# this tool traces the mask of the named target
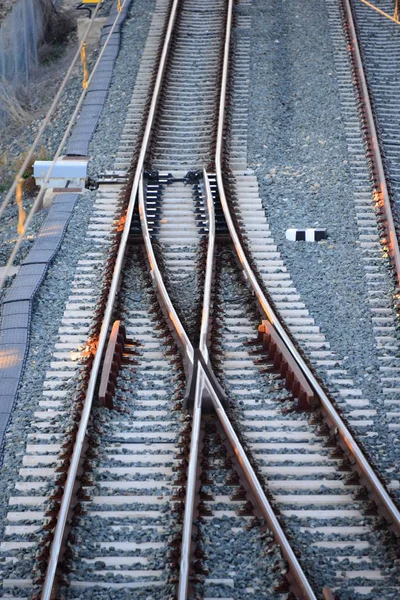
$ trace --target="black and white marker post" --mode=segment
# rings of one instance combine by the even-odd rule
[[[316,242],[327,239],[327,230],[322,228],[318,228],[296,229],[295,228],[286,230],[286,239],[293,241],[299,241]]]

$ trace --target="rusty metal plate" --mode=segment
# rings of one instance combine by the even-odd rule
[[[113,397],[115,393],[115,384],[120,368],[126,338],[125,335],[125,330],[120,320],[114,321],[106,351],[101,375],[99,391],[99,398],[102,406],[106,406],[109,410],[113,408]]]
[[[263,346],[267,349],[269,357],[273,362],[275,367],[280,371],[281,376],[285,378],[286,382],[286,386],[298,400],[298,408],[302,410],[308,410],[316,405],[317,401],[314,393],[311,387],[294,358],[276,331],[272,324],[268,321],[263,321],[259,328],[259,333],[262,337]]]

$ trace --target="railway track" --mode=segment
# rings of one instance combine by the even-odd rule
[[[175,479],[183,464],[180,435],[186,423],[182,420],[179,405],[182,394],[181,384],[182,370],[167,344],[160,334],[160,320],[157,314],[157,301],[148,278],[144,277],[144,262],[141,250],[137,247],[131,249],[122,284],[121,295],[124,299],[119,308],[133,352],[129,355],[126,347],[119,376],[117,393],[114,399],[114,411],[95,410],[91,428],[97,440],[96,449],[89,459],[94,468],[90,468],[82,505],[85,509],[85,518],[79,521],[74,533],[75,537],[69,593],[70,597],[91,596],[98,587],[108,592],[111,597],[128,597],[135,593],[166,598],[173,592],[173,586],[167,580],[174,575],[173,560],[168,558],[168,542],[177,526],[177,517],[172,497],[176,490]],[[99,436],[93,428],[96,424],[102,431]],[[108,533],[106,542],[102,533],[105,527]]]
[[[376,513],[341,450],[336,447],[318,410],[310,414],[293,411],[293,398],[262,345],[247,344],[254,341],[258,315],[251,297],[243,289],[237,269],[231,258],[221,265],[221,280],[218,301],[219,310],[218,327],[214,326],[216,340],[213,353],[213,364],[218,365],[218,378],[224,382],[224,388],[230,398],[237,428],[242,434],[242,439],[258,466],[261,475],[285,526],[285,530],[295,551],[298,543],[303,566],[308,574],[323,568],[326,574],[325,582],[339,597],[351,586],[355,594],[364,593],[377,582],[389,593],[396,593],[390,576],[385,580],[386,551],[380,556],[382,549],[380,536],[376,534]],[[237,286],[232,285],[236,278]]]
[[[365,84],[368,88],[371,104],[370,110],[376,127],[376,135],[382,155],[382,165],[379,173],[375,165],[371,165],[373,176],[377,182],[385,177],[388,189],[383,188],[386,197],[385,202],[391,206],[393,214],[390,231],[383,229],[381,237],[398,239],[399,226],[398,222],[399,206],[398,142],[400,133],[397,121],[394,117],[396,92],[399,88],[399,81],[397,75],[388,77],[392,64],[399,52],[398,45],[399,34],[398,25],[378,14],[370,8],[354,2],[344,4],[345,15],[351,14],[364,70]],[[389,439],[394,440],[400,427],[397,368],[398,342],[394,334],[396,324],[392,309],[393,303],[397,311],[398,275],[398,253],[395,262],[394,288],[393,293],[394,300],[390,303],[383,297],[379,296],[377,303],[375,332],[378,337],[386,334],[385,344],[387,348],[386,352],[382,353],[380,374],[381,384],[385,398],[385,412]],[[375,209],[379,216],[381,211],[382,199],[378,193]],[[379,7],[390,14],[392,9],[389,2],[382,2]],[[361,103],[361,118],[365,119],[364,103]],[[367,132],[370,139],[371,134]]]
[[[321,352],[320,335],[290,293],[290,277],[276,255],[252,178],[242,171],[232,171],[226,146],[233,127],[225,115],[231,63],[232,2],[210,3],[210,11],[191,0],[160,3],[156,29],[164,31],[163,46],[151,46],[149,60],[155,66],[154,77],[145,76],[139,93],[140,106],[145,105],[146,90],[154,86],[131,169],[123,211],[119,217],[114,253],[98,319],[102,324],[86,367],[80,372],[81,386],[76,408],[81,411],[79,428],[69,422],[69,440],[64,443],[57,428],[39,435],[45,454],[51,454],[47,473],[30,470],[20,498],[26,498],[12,517],[21,524],[11,532],[19,539],[10,543],[6,571],[13,574],[16,552],[36,550],[35,580],[29,577],[29,560],[20,577],[4,577],[2,586],[21,597],[35,593],[42,599],[56,597],[60,590],[69,598],[126,597],[187,598],[196,593],[205,598],[258,597],[287,598],[290,591],[298,598],[339,598],[351,586],[355,594],[369,593],[377,581],[391,594],[397,593],[386,566],[394,558],[400,523],[399,511],[288,332],[301,334],[321,363],[330,359]],[[127,332],[116,388],[113,411],[92,405],[110,328],[115,318],[121,319]],[[240,574],[229,562],[242,543],[252,550],[242,552]],[[121,176],[129,163],[126,146],[117,158]],[[35,541],[26,541],[24,529],[36,541],[43,514],[45,521],[38,550]],[[220,530],[231,545],[216,549]],[[184,285],[193,294],[190,304],[180,291]],[[287,319],[283,326],[269,299]],[[40,506],[39,514],[31,515],[25,507]],[[56,488],[49,494],[48,483],[56,478]],[[44,464],[39,457],[34,462],[41,470]],[[38,496],[46,479],[46,494]],[[179,85],[181,73],[190,73]]]

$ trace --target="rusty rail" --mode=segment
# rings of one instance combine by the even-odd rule
[[[379,144],[367,83],[358,42],[352,9],[350,4],[350,0],[342,0],[342,5],[345,17],[350,42],[348,46],[353,63],[356,83],[360,97],[361,103],[361,109],[365,130],[364,134],[368,145],[374,180],[374,188],[373,193],[377,208],[382,209],[385,216],[386,244],[395,269],[397,286],[400,289],[400,251],[391,206]]]
[[[113,397],[115,393],[115,387],[116,381],[122,361],[122,358],[126,337],[125,329],[120,320],[116,320],[112,328],[104,360],[99,389],[99,398],[101,405],[111,409],[113,408]]]
[[[255,295],[262,312],[276,332],[276,338],[282,353],[287,349],[294,359],[297,366],[309,383],[321,406],[323,417],[333,435],[351,458],[354,466],[378,507],[378,511],[384,515],[396,533],[400,536],[400,513],[358,445],[336,410],[332,403],[279,320],[258,282],[243,248],[231,215],[224,187],[222,168],[225,120],[225,113],[227,98],[227,89],[229,65],[229,49],[230,43],[228,35],[225,41],[224,63],[221,87],[215,160],[217,180],[220,199],[228,229],[240,264],[248,284]],[[393,248],[397,247],[397,241],[395,237],[393,220],[391,220],[392,226]],[[380,183],[385,187],[387,197],[387,190],[382,168]],[[373,139],[377,149],[376,131]],[[395,253],[397,265],[398,253],[398,247]]]
[[[189,379],[194,371],[196,379],[193,383],[194,393],[192,426],[190,452],[187,478],[184,521],[181,548],[181,561],[178,594],[178,600],[185,600],[188,596],[191,559],[193,518],[195,509],[195,504],[197,480],[197,464],[199,449],[201,420],[202,416],[202,401],[205,382],[205,375],[200,363],[193,372],[195,358],[193,346],[179,318],[167,292],[155,255],[153,248],[147,220],[143,176],[142,174],[139,190],[139,212],[143,237],[152,277],[164,312],[167,317],[170,326],[174,331],[187,362]],[[210,303],[214,257],[215,233],[214,205],[208,181],[207,172],[203,170],[204,187],[206,192],[209,228],[209,241],[207,255],[199,349],[205,361],[208,362],[207,337],[209,326]]]
[[[157,105],[161,90],[170,44],[172,33],[174,27],[179,0],[172,0],[168,23],[159,64],[140,152],[136,166],[126,218],[114,270],[106,307],[99,337],[97,349],[93,364],[78,430],[62,499],[56,525],[44,582],[41,595],[41,600],[51,600],[55,583],[60,553],[64,543],[64,536],[71,503],[76,486],[76,482],[86,437],[87,429],[102,359],[106,344],[122,270],[126,249],[136,202],[136,198],[142,173],[145,158],[155,117]]]
[[[197,469],[199,449],[201,419],[202,415],[202,401],[206,377],[201,364],[198,364],[196,376],[195,394],[193,406],[192,429],[185,502],[185,510],[182,537],[180,570],[177,600],[186,600],[189,592],[189,580],[192,551],[192,534],[197,486]],[[208,362],[207,337],[209,330],[209,321],[214,261],[215,239],[215,222],[214,205],[207,174],[203,168],[203,183],[206,195],[209,231],[203,300],[203,307],[200,334],[199,349],[206,363]]]
[[[208,357],[207,344],[207,332],[209,328],[209,314],[211,298],[212,276],[214,257],[215,231],[213,202],[206,171],[203,172],[209,219],[209,241],[206,267],[200,342],[199,350],[203,359],[197,362],[195,374],[195,396],[193,406],[192,430],[186,489],[184,522],[182,538],[180,572],[177,600],[187,600],[189,593],[189,585],[192,548],[192,532],[197,486],[197,471],[203,398],[205,393],[210,398],[219,419],[243,471],[244,475],[262,513],[282,550],[283,555],[288,562],[289,568],[287,579],[300,600],[316,600],[316,596],[310,586],[272,509],[230,422],[214,384],[202,366],[207,366]],[[139,208],[142,230],[153,279],[157,289],[159,299],[163,306],[164,312],[169,313],[169,324],[176,329],[177,336],[181,343],[187,346],[184,353],[187,358],[194,356],[194,349],[179,319],[167,293],[153,250],[147,222],[143,177],[139,189]]]

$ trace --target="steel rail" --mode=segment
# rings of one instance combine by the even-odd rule
[[[199,348],[206,363],[208,363],[208,345],[209,321],[214,264],[215,242],[216,229],[215,222],[215,218],[214,203],[211,190],[207,172],[203,168],[203,178],[208,216],[208,243],[204,286],[202,316],[200,332]]]
[[[210,396],[219,419],[241,465],[262,511],[281,548],[283,554],[289,565],[290,578],[303,599],[316,600],[316,596],[311,588],[305,575],[270,505],[224,410],[215,392],[211,390]],[[217,138],[215,160],[218,190],[228,228],[240,262],[245,273],[268,319],[272,323],[280,325],[256,280],[242,248],[230,214],[223,185],[222,168],[222,159],[225,119],[226,94],[229,72],[233,0],[229,0],[222,73],[219,108]]]
[[[199,450],[203,392],[206,387],[223,428],[243,471],[245,477],[261,511],[282,550],[282,554],[291,566],[288,578],[299,598],[303,600],[317,600],[271,507],[252,467],[211,382],[204,371],[200,361],[197,368],[196,388],[193,412],[192,431],[185,503],[185,509],[181,551],[180,574],[177,600],[187,600],[189,591],[190,560],[191,554],[193,519],[195,505],[197,478],[197,467]],[[207,340],[207,335],[210,325],[209,320],[214,262],[215,238],[215,219],[214,204],[206,170],[202,169],[207,202],[209,234],[203,298],[203,306],[199,350],[203,354],[204,360],[208,359]]]
[[[214,389],[211,388],[210,393],[211,399],[219,420],[234,451],[237,459],[256,499],[258,505],[268,525],[281,549],[283,556],[288,563],[289,567],[287,577],[297,593],[295,596],[302,600],[316,600],[316,597],[295,555],[267,498],[248,459],[244,450]]]
[[[123,232],[114,269],[112,280],[93,364],[73,452],[58,516],[41,596],[41,600],[50,600],[55,581],[58,562],[76,480],[82,451],[84,444],[98,376],[101,365],[102,357],[107,341],[108,333],[113,313],[115,300],[119,285],[125,253],[136,201],[137,194],[155,115],[160,92],[177,11],[180,0],[173,0],[159,65],[142,144],[136,168]]]
[[[205,380],[205,375],[200,363],[198,363],[192,421],[192,432],[190,449],[186,490],[184,519],[182,537],[179,582],[177,600],[186,600],[188,596],[193,523],[196,497],[197,471],[202,411],[202,402]],[[203,296],[203,306],[200,333],[199,349],[205,361],[208,362],[207,338],[210,324],[210,309],[214,262],[215,238],[215,221],[214,204],[206,170],[203,168],[203,178],[208,216],[208,243]]]
[[[189,592],[189,584],[192,535],[196,495],[197,477],[197,467],[199,451],[203,393],[206,386],[218,416],[234,452],[239,461],[245,477],[254,495],[262,513],[281,548],[284,557],[290,565],[288,578],[301,600],[317,600],[271,507],[248,459],[212,384],[203,369],[202,365],[199,361],[197,367],[189,462],[187,472],[187,476],[184,519],[182,536],[180,570],[177,600],[187,600]],[[139,211],[143,236],[153,279],[157,287],[161,300],[170,316],[170,320],[180,340],[187,344],[186,355],[193,354],[193,347],[176,313],[162,279],[158,264],[155,258],[147,221],[143,180],[142,176],[139,189]],[[208,214],[209,238],[206,266],[200,341],[199,348],[206,362],[208,360],[207,341],[207,333],[209,329],[209,319],[214,261],[215,239],[215,222],[214,205],[207,174],[203,168],[204,184],[206,195]]]
[[[197,486],[197,467],[199,451],[200,437],[200,431],[202,416],[202,400],[205,380],[205,376],[200,363],[198,363],[198,367],[196,381],[195,395],[193,407],[191,438],[189,461],[187,473],[184,520],[183,524],[181,548],[180,567],[177,600],[187,600],[189,593],[189,581],[191,558],[192,535],[195,505]]]
[[[325,417],[342,441],[344,446],[353,458],[371,494],[379,507],[383,510],[396,532],[400,535],[400,513],[348,429],[345,425],[323,389],[286,332],[264,294],[250,266],[245,252],[242,246],[231,216],[224,188],[222,169],[222,159],[224,136],[226,95],[229,67],[229,52],[230,40],[227,32],[225,43],[225,48],[220,100],[215,162],[218,188],[220,199],[228,229],[240,263],[249,285],[253,291],[264,313],[279,335],[313,389],[321,404]]]
[[[360,51],[354,20],[352,8],[349,0],[342,0],[342,5],[347,22],[347,26],[350,39],[349,50],[353,59],[356,79],[364,113],[364,122],[366,129],[365,135],[371,152],[371,160],[373,164],[374,190],[374,195],[377,200],[378,206],[383,208],[385,214],[386,222],[385,226],[387,234],[387,238],[386,242],[388,247],[390,256],[394,264],[396,275],[397,287],[400,287],[400,251],[391,206],[379,144],[374,117],[371,105],[370,97]]]
[[[93,366],[90,378],[83,411],[59,514],[48,566],[42,600],[49,600],[53,587],[62,539],[67,519],[70,502],[78,468],[81,450],[85,437],[98,373],[107,337],[117,291],[137,194],[139,190],[140,217],[142,224],[145,216],[142,171],[160,91],[171,36],[179,0],[174,0],[171,10],[167,31],[141,149],[134,177],[131,196],[112,281]],[[273,312],[257,283],[241,246],[230,216],[225,195],[223,190],[221,165],[224,112],[229,53],[229,43],[231,26],[232,0],[229,0],[228,18],[220,103],[220,116],[218,130],[216,163],[218,186],[226,220],[242,266],[268,319],[272,322],[289,348],[292,344]],[[261,503],[269,506],[268,502],[211,383],[207,381],[207,386],[219,418],[249,481],[256,496]],[[290,565],[290,576],[306,600],[316,599],[274,515],[264,508],[266,517]],[[191,441],[191,454],[197,458],[199,439],[200,424],[202,391],[207,377],[199,363],[196,385],[196,413],[194,421],[194,435]],[[174,327],[180,330],[182,343],[185,345],[187,357],[193,356],[193,348],[179,320],[174,318],[175,310],[170,310],[169,315]],[[195,470],[188,473],[193,496],[195,492]],[[163,298],[169,297],[161,278],[155,277],[156,283],[161,284]],[[303,370],[312,385],[314,377],[305,364]],[[156,265],[154,254],[148,253],[150,264],[153,264],[152,273]],[[353,441],[349,434],[345,439],[349,443]],[[302,366],[303,359],[299,356],[298,365]],[[318,392],[319,383],[315,382],[314,389]],[[186,541],[190,552],[190,536]],[[189,560],[185,567],[189,573]],[[335,410],[332,415],[338,417]],[[186,599],[187,595],[179,598]]]
[[[202,401],[205,386],[210,395],[214,408],[243,471],[245,477],[261,511],[282,550],[283,555],[290,565],[288,578],[300,600],[316,600],[314,593],[271,507],[248,459],[212,384],[203,369],[202,364],[198,361],[196,374],[195,395],[193,407],[191,439],[186,488],[184,520],[182,535],[180,568],[177,600],[187,600],[189,593],[189,583],[193,525],[197,486],[197,472],[202,414]],[[139,189],[139,212],[144,241],[153,279],[156,285],[162,302],[170,317],[171,322],[180,340],[188,346],[185,351],[186,355],[193,354],[193,347],[176,313],[162,279],[158,264],[155,258],[147,221],[143,180],[142,176]],[[214,204],[207,174],[203,168],[204,187],[206,194],[209,233],[203,297],[203,306],[199,349],[205,361],[208,362],[207,335],[210,324],[209,320],[214,262],[215,238],[215,221]]]
[[[184,520],[182,538],[180,571],[178,591],[178,600],[186,600],[188,596],[192,537],[193,519],[195,507],[197,479],[197,465],[199,450],[201,421],[202,415],[202,400],[205,381],[204,371],[199,367],[196,373],[196,377],[189,461],[187,475]],[[194,357],[194,349],[179,318],[167,292],[153,249],[147,219],[143,175],[139,187],[139,212],[142,232],[152,277],[154,281],[163,305],[179,339],[185,355],[193,367]],[[206,171],[203,168],[203,177],[207,203],[209,232],[203,300],[203,306],[199,347],[205,361],[208,361],[207,338],[209,326],[210,303],[214,262],[215,234],[215,221],[213,200]]]
[[[167,313],[169,319],[172,323],[180,341],[181,346],[189,362],[193,367],[194,357],[194,350],[190,340],[181,322],[168,294],[154,253],[149,230],[146,212],[146,207],[144,191],[144,181],[142,173],[139,188],[139,202],[138,206],[142,232],[146,251],[150,267],[151,275],[155,283],[157,289],[162,299],[163,306]]]
[[[193,409],[190,450],[187,474],[184,518],[182,534],[180,569],[177,600],[187,600],[189,592],[189,580],[191,560],[192,535],[197,486],[197,467],[199,451],[202,414],[202,400],[206,376],[199,362],[197,366]],[[145,200],[143,174],[142,176],[139,189],[139,212],[142,232],[152,277],[154,281],[164,309],[167,313],[170,322],[174,328],[186,356],[193,365],[194,361],[194,349],[178,316],[167,292],[154,252],[148,225]],[[203,306],[199,347],[205,361],[208,361],[207,338],[209,327],[210,303],[214,262],[215,234],[215,220],[213,200],[206,171],[203,168],[203,177],[207,203],[209,232],[203,300]]]
[[[205,382],[205,374],[199,363],[196,376],[192,421],[191,439],[186,488],[184,520],[182,535],[180,569],[177,600],[187,600],[189,592],[189,581],[191,558],[192,536],[197,484],[197,467],[199,451],[201,422],[202,418],[202,401]],[[152,277],[154,281],[164,309],[180,341],[187,359],[193,364],[194,360],[194,349],[178,316],[168,294],[155,256],[149,231],[146,210],[143,175],[142,176],[139,189],[139,213],[143,237]],[[207,340],[209,325],[210,303],[214,262],[215,234],[215,221],[213,200],[206,172],[203,168],[203,175],[207,201],[209,232],[203,300],[203,306],[199,347],[204,359],[208,361]]]

